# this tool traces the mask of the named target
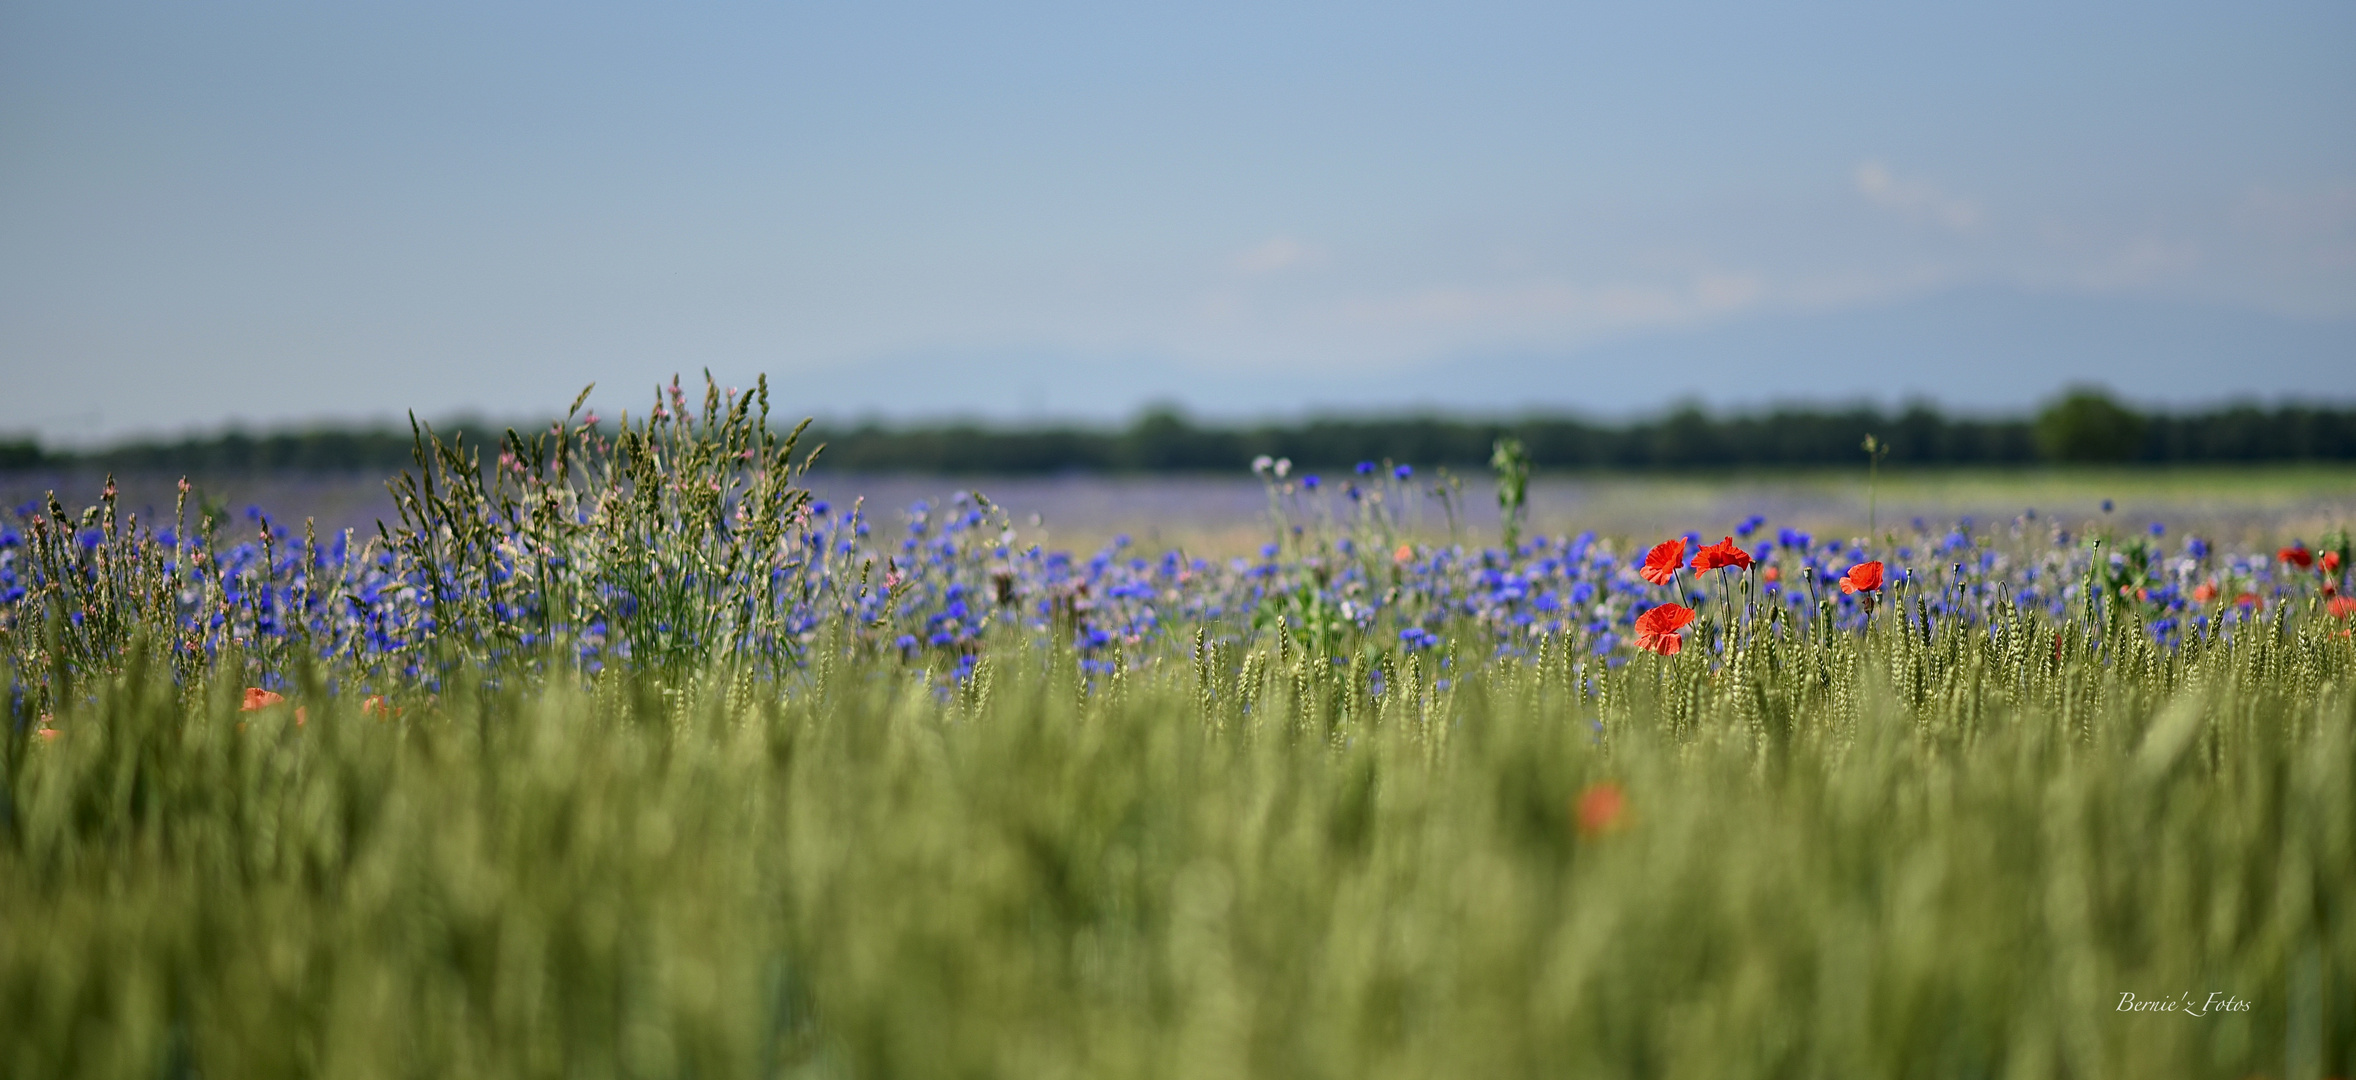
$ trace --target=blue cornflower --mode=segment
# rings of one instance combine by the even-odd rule
[[[1394,467],[1393,474],[1396,479],[1403,480],[1410,478],[1413,474],[1412,466],[1405,464],[1401,464]]]
[[[2165,535],[2165,527],[2162,523],[2154,521],[2149,527],[2150,536],[2157,537]]]
[[[1372,461],[1361,461],[1355,467],[1355,474],[1363,476],[1372,474],[1376,468],[1376,464]]]
[[[1309,474],[1304,476],[1302,483],[1305,489],[1313,491],[1318,489],[1320,485],[1320,480],[1318,476],[1314,474]]]

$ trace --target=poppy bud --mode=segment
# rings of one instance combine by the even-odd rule
[[[1579,832],[1588,838],[1598,837],[1614,830],[1621,824],[1626,812],[1626,794],[1619,783],[1607,780],[1589,786],[1578,795],[1574,803],[1574,819]]]

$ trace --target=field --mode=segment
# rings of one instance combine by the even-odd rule
[[[1521,513],[1503,512],[1486,478],[1457,492],[1389,461],[1309,483],[1274,461],[1249,482],[1258,517],[1195,515],[1061,555],[1061,541],[1133,527],[1111,514],[1067,530],[985,497],[843,502],[753,405],[714,394],[610,440],[576,424],[468,459],[444,450],[402,486],[383,537],[164,503],[134,522],[120,491],[88,508],[38,507],[0,533],[0,677],[10,686],[0,802],[0,1070],[11,1076],[937,1076],[2318,1077],[2356,1072],[2356,610],[2348,596],[2348,487],[2334,474],[1882,478],[1864,528],[1862,476],[1723,483],[1538,478]]]
[[[2154,520],[2253,550],[2331,531],[2356,520],[2356,471],[2327,465],[2189,467],[1884,470],[1877,495],[1884,521],[1906,526],[1917,516],[1944,526],[1964,516],[2002,522],[2031,509],[2073,523],[2108,517],[2116,529],[2141,529]],[[1231,474],[1060,475],[963,478],[814,472],[805,479],[814,496],[844,506],[863,496],[881,521],[898,524],[900,512],[919,500],[938,502],[960,490],[979,490],[1006,510],[1020,542],[1087,553],[1126,533],[1142,544],[1222,557],[1253,554],[1268,537],[1266,490],[1239,465]],[[1869,514],[1861,466],[1847,470],[1766,470],[1750,473],[1545,474],[1530,479],[1528,496],[1531,529],[1549,535],[1649,536],[1716,526],[1723,533],[1752,515],[1834,536],[1862,533]],[[373,537],[377,521],[399,521],[381,474],[224,474],[197,477],[197,499],[211,499],[235,515],[257,505],[293,525],[312,518],[323,535],[349,528]],[[85,501],[109,479],[103,471],[0,473],[0,509],[22,506],[51,492]],[[120,475],[121,505],[151,520],[172,510],[181,473]],[[1493,541],[1499,522],[1491,476],[1462,476],[1463,543]],[[1428,498],[1419,509],[1420,531],[1433,541],[1449,542],[1446,515]],[[2112,516],[2099,510],[2105,499],[2115,502]]]

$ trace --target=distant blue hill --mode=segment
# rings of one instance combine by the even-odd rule
[[[1795,401],[1930,399],[1949,409],[2019,411],[2074,383],[2102,383],[2137,404],[2182,407],[2236,398],[2356,400],[2356,321],[2311,321],[2246,310],[2142,298],[2040,294],[1976,287],[1881,306],[1736,319],[1704,327],[1626,338],[1561,355],[1469,358],[1435,366],[1432,399],[1492,407],[1521,403],[1586,407],[1609,413],[1651,409],[1682,393],[1719,407]]]
[[[1153,356],[1100,357],[1016,352],[906,357],[798,377],[779,399],[843,419],[863,414],[902,418],[962,415],[1001,421],[1115,420],[1146,401],[1176,403],[1205,418],[1434,410],[1467,412],[1574,411],[1608,418],[1648,413],[1687,399],[1722,409],[1772,404],[1929,399],[1950,410],[2021,412],[2076,383],[2102,383],[2136,405],[2181,408],[2238,399],[2356,401],[2356,320],[2306,320],[2245,309],[2136,297],[2041,293],[1979,286],[1882,305],[1733,317],[1702,326],[1631,335],[1571,350],[1458,356],[1417,366],[1339,378],[1272,372],[1204,374]]]

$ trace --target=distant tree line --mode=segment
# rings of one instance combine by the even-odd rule
[[[1497,438],[1521,439],[1534,467],[1556,469],[1688,469],[1709,467],[1846,465],[1860,462],[1866,434],[1889,447],[1886,463],[1917,466],[1991,466],[2067,463],[2166,464],[2356,460],[2356,407],[2239,404],[2195,412],[2149,415],[2126,408],[2097,390],[2071,391],[2031,417],[1953,417],[1923,403],[1892,411],[1873,407],[1795,408],[1717,416],[1688,405],[1648,419],[1617,424],[1567,416],[1480,419],[1422,416],[1317,419],[1245,426],[1200,425],[1173,409],[1150,409],[1122,430],[1060,427],[1017,429],[975,425],[812,427],[827,447],[821,465],[850,472],[1027,473],[1062,471],[1208,471],[1234,468],[1260,454],[1289,458],[1302,468],[1334,469],[1369,460],[1485,468]]]
[[[1534,466],[1544,469],[1688,469],[1730,466],[1854,465],[1868,433],[1888,447],[1887,464],[1924,467],[2094,463],[2145,464],[2356,461],[2356,406],[2239,404],[2182,413],[2138,413],[2096,389],[2071,391],[2030,417],[1954,417],[1924,403],[1896,409],[1793,407],[1720,415],[1687,405],[1650,418],[1618,423],[1563,416],[1482,419],[1430,415],[1314,418],[1296,422],[1229,425],[1197,422],[1173,408],[1150,408],[1123,428],[1058,425],[1019,427],[971,423],[814,425],[803,445],[827,444],[819,467],[838,471],[955,474],[1234,471],[1259,454],[1290,458],[1299,468],[1338,469],[1369,459],[1471,468],[1484,467],[1498,438],[1521,439]],[[317,429],[132,443],[81,453],[47,453],[35,443],[0,441],[0,470],[81,466],[125,472],[393,471],[412,464],[407,430]],[[470,421],[456,426],[472,443],[492,445],[500,428]]]

